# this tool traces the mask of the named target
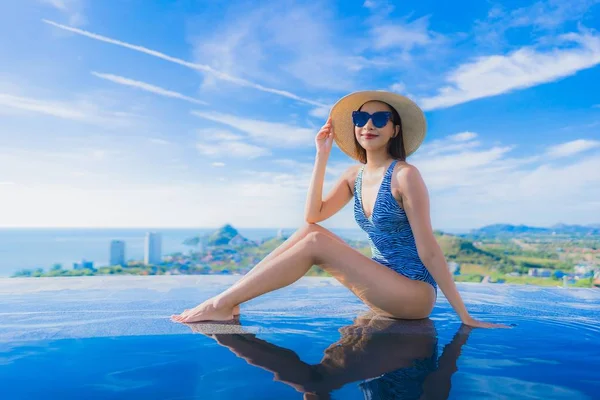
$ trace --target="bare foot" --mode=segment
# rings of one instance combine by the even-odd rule
[[[230,320],[234,318],[233,308],[216,308],[211,298],[192,309],[187,310],[178,315],[172,315],[171,319],[177,322],[189,323],[190,322],[213,321],[223,321]]]

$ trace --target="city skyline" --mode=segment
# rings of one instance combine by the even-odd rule
[[[497,223],[548,227],[558,223],[586,225],[600,210],[600,166],[600,67],[600,8],[594,1],[523,1],[510,6],[493,3],[410,3],[395,5],[374,0],[307,4],[291,1],[259,5],[236,1],[201,4],[113,2],[27,0],[0,4],[0,53],[5,61],[0,68],[0,117],[3,123],[0,174],[0,222],[2,227],[129,227],[158,228],[215,227],[233,220],[237,227],[300,227],[314,159],[314,138],[333,103],[348,92],[365,89],[392,90],[411,97],[425,109],[429,129],[424,144],[408,161],[418,167],[429,189],[432,225],[435,229],[461,231]],[[324,189],[325,195],[351,162],[335,145],[327,167]],[[322,225],[330,228],[357,229],[350,204]]]

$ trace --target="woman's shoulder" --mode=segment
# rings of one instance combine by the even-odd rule
[[[346,169],[343,174],[347,179],[351,180],[355,180],[360,170],[363,166],[365,164],[353,164],[346,168]]]
[[[346,168],[344,172],[342,174],[342,178],[347,181],[346,182],[352,193],[354,192],[354,186],[359,172],[363,165],[364,164],[353,164]]]
[[[416,166],[405,161],[398,160],[397,164],[394,168],[393,175],[394,179],[399,183],[400,188],[407,185],[407,183],[416,179],[421,180],[421,174],[419,170]]]
[[[414,170],[418,171],[417,167],[405,161],[399,160],[397,160],[396,164],[393,171],[394,175],[397,175],[401,173],[404,174],[409,173],[409,171]]]

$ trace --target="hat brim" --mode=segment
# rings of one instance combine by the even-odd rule
[[[358,156],[355,141],[355,128],[352,119],[352,112],[357,110],[363,104],[369,101],[381,101],[387,103],[396,109],[401,118],[403,138],[406,155],[407,157],[411,154],[415,152],[425,139],[426,129],[426,122],[424,114],[420,107],[413,101],[407,97],[388,91],[373,90],[371,91],[362,91],[354,92],[341,98],[331,109],[330,115],[334,132],[334,139],[339,148],[350,157],[356,160],[360,160]]]

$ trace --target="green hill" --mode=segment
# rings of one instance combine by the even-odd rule
[[[231,239],[232,239],[239,234],[238,231],[229,224],[227,224],[213,232],[208,238],[207,244],[211,246],[228,245]]]
[[[484,250],[479,249],[473,245],[473,242],[454,235],[446,234],[440,232],[436,232],[435,236],[446,258],[446,259],[462,263],[470,263],[491,266],[507,260],[500,256]]]

